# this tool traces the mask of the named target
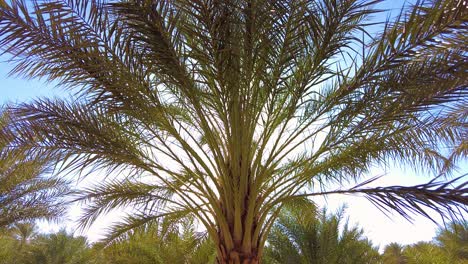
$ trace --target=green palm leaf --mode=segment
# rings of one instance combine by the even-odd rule
[[[56,219],[63,215],[65,207],[60,200],[69,193],[69,187],[66,181],[61,179],[55,178],[50,176],[54,161],[49,155],[29,155],[26,146],[11,146],[15,136],[8,130],[8,124],[12,121],[7,113],[0,112],[0,227],[5,227],[21,221],[29,221],[37,219]]]

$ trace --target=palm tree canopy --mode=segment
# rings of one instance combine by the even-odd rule
[[[11,121],[7,114],[0,111],[0,227],[5,227],[15,223],[19,225],[25,225],[19,221],[41,219],[54,219],[62,215],[64,208],[59,199],[70,191],[65,181],[50,177],[49,173],[51,164],[46,156],[38,156],[28,155],[26,150],[20,148],[10,149],[9,144],[13,141],[15,136],[6,128]]]
[[[445,226],[439,228],[437,236],[430,242],[426,242],[422,241],[411,245],[403,246],[396,243],[392,243],[386,246],[382,257],[383,264],[426,264],[424,263],[430,264],[434,263],[443,264],[461,264],[468,263],[468,241],[466,220],[447,223]]]
[[[464,220],[459,222],[451,222],[448,226],[444,228],[440,228],[437,235],[435,239],[438,245],[443,248],[445,252],[449,257],[450,261],[455,262],[457,261],[462,262],[468,262],[468,221]]]
[[[466,157],[468,132],[466,128],[467,108],[466,54],[467,8],[464,0],[435,0],[415,5],[392,21],[387,21],[377,36],[369,33],[369,16],[378,12],[371,7],[379,1],[344,0],[263,0],[247,1],[225,0],[136,0],[105,3],[98,0],[56,0],[24,2],[0,0],[0,45],[16,65],[11,73],[30,78],[47,78],[73,90],[76,95],[72,100],[42,99],[12,107],[15,120],[10,129],[18,135],[12,145],[28,145],[32,155],[45,154],[62,162],[64,170],[75,171],[106,169],[109,176],[106,181],[88,189],[78,199],[88,206],[82,218],[83,226],[87,226],[98,216],[115,208],[130,205],[135,209],[124,222],[121,232],[164,216],[177,218],[187,214],[195,214],[217,244],[219,262],[255,263],[259,261],[267,235],[284,203],[301,197],[337,193],[362,194],[383,210],[393,209],[407,218],[410,211],[428,216],[425,207],[446,215],[466,211],[467,200],[465,183],[459,178],[448,183],[440,178],[427,184],[411,187],[396,186],[368,188],[362,179],[373,165],[386,165],[395,161],[419,168],[428,168],[446,176],[451,172],[457,159]],[[343,187],[350,182],[360,183],[351,189]]]
[[[130,231],[124,236],[117,240],[113,240],[108,246],[103,249],[103,259],[105,263],[120,264],[141,264],[150,263],[154,264],[177,263],[191,264],[214,263],[216,257],[215,252],[215,247],[212,241],[207,238],[206,233],[196,231],[193,219],[187,218],[182,221],[173,222],[168,219],[163,219],[141,226]],[[106,244],[97,244],[95,248],[99,248]]]
[[[444,253],[443,250],[436,245],[432,243],[428,242],[419,242],[413,245],[408,246],[404,249],[403,253],[405,257],[405,264],[430,264],[434,263],[443,264],[455,263],[457,262],[450,261]]]
[[[382,257],[383,263],[388,264],[405,264],[407,261],[406,256],[404,256],[403,252],[404,248],[403,246],[397,243],[389,243],[384,249],[384,251]]]
[[[98,263],[93,261],[94,256],[93,255],[87,244],[86,238],[82,237],[75,237],[67,232],[66,230],[60,230],[59,232],[52,234],[38,236],[23,256],[23,260],[17,263],[28,264],[87,264]]]
[[[37,226],[35,224],[26,222],[22,222],[18,223],[15,223],[9,230],[10,235],[21,242],[23,244],[28,244],[30,240],[35,238],[38,234],[37,230]]]
[[[327,263],[334,264],[370,264],[379,262],[379,254],[376,248],[373,247],[371,242],[363,237],[363,230],[356,227],[350,227],[347,220],[343,223],[344,217],[344,206],[334,214],[330,214],[324,209],[320,212],[311,201],[305,200],[299,203],[297,202],[293,205],[288,204],[283,208],[268,237],[264,257],[264,263],[269,264],[291,264],[295,263],[300,264],[323,264]]]

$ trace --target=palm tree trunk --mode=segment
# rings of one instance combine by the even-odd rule
[[[251,249],[250,252],[246,253],[239,249],[238,250],[234,249],[229,251],[227,251],[225,246],[219,244],[217,264],[258,264],[260,263],[260,259],[258,255],[258,250],[256,249]]]

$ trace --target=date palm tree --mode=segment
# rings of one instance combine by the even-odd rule
[[[446,264],[457,263],[450,260],[447,254],[444,254],[444,251],[439,247],[433,243],[429,242],[419,242],[412,245],[405,247],[403,254],[404,264],[430,264],[435,263],[442,264]],[[384,262],[384,264],[389,263],[393,263],[391,262]]]
[[[435,239],[437,245],[442,248],[443,252],[448,256],[448,262],[455,263],[468,263],[468,220],[464,220],[459,222],[452,222],[448,224],[446,228],[440,228],[437,235]]]
[[[371,242],[363,236],[363,230],[356,227],[350,227],[347,220],[344,219],[344,207],[333,214],[328,213],[325,209],[318,211],[312,202],[305,200],[302,204],[283,208],[270,233],[267,240],[267,244],[264,255],[264,263],[277,264],[323,264],[327,263],[332,264],[362,264],[379,263],[380,256],[376,248],[373,247]]]
[[[406,263],[411,264],[437,263],[446,264],[464,264],[468,263],[468,226],[465,220],[460,222],[451,222],[445,227],[441,227],[438,231],[438,233],[433,242],[419,242],[413,245],[406,247],[403,253],[407,259]]]
[[[467,147],[466,30],[467,7],[464,0],[435,0],[417,4],[393,20],[386,21],[377,34],[368,18],[377,12],[372,6],[380,1],[344,0],[137,0],[102,2],[98,0],[54,0],[40,1],[0,0],[0,48],[12,56],[13,74],[30,78],[45,78],[71,90],[74,95],[69,99],[42,99],[11,107],[15,121],[9,129],[16,133],[14,145],[29,145],[29,154],[53,157],[61,164],[64,171],[90,172],[103,169],[108,176],[97,184],[84,190],[78,199],[87,206],[81,220],[83,228],[89,226],[98,216],[119,207],[131,207],[128,217],[108,237],[117,238],[132,228],[165,217],[179,218],[188,215],[195,215],[216,245],[218,263],[259,263],[267,236],[283,205],[299,198],[333,194],[360,194],[383,210],[394,210],[406,217],[432,209],[446,216],[466,211],[466,188],[462,178],[452,179],[441,177],[417,186],[394,186],[370,187],[369,170],[374,166],[384,166],[396,162],[448,177],[458,159],[466,157]]]
[[[47,156],[38,156],[28,155],[24,149],[16,148],[13,150],[9,148],[10,143],[15,140],[15,135],[10,133],[6,127],[11,121],[7,114],[0,111],[0,227],[7,227],[16,223],[17,230],[27,230],[30,224],[19,222],[24,221],[31,221],[37,219],[55,219],[63,214],[64,208],[59,199],[70,191],[65,180],[50,177],[49,172],[51,165]]]
[[[37,227],[34,223],[22,222],[18,222],[6,227],[0,228],[0,264],[20,263],[24,263],[24,261],[32,243],[37,237],[38,233],[37,231]]]
[[[28,264],[94,264],[94,257],[90,248],[89,248],[85,237],[75,237],[67,232],[66,230],[60,230],[59,232],[51,234],[38,236],[33,242],[24,256],[24,260],[17,263]]]
[[[384,264],[407,264],[407,257],[403,254],[404,248],[405,247],[397,243],[390,243],[390,244],[386,246],[383,253],[382,258]]]
[[[38,234],[37,230],[37,226],[33,223],[23,222],[19,223],[15,223],[9,230],[10,235],[18,241],[19,241],[20,245],[21,246],[29,244]]]
[[[172,222],[168,219],[161,219],[157,222],[150,223],[132,230],[124,237],[108,245],[104,242],[103,259],[98,263],[121,264],[142,264],[149,263],[153,264],[176,263],[192,264],[213,263],[216,256],[213,242],[209,240],[204,232],[196,232],[193,219],[187,218],[182,221]],[[101,244],[96,244],[96,248],[100,248]]]

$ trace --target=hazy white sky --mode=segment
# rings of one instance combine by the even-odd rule
[[[351,223],[358,223],[364,230],[366,235],[377,245],[383,246],[391,242],[398,242],[404,244],[409,244],[423,240],[430,240],[434,237],[437,226],[429,220],[422,217],[415,217],[413,225],[398,215],[393,215],[391,220],[363,198],[352,196],[329,196],[325,202],[323,199],[316,199],[319,204],[326,204],[330,211],[334,211],[343,204],[347,204],[347,213]],[[45,84],[44,82],[36,80],[27,80],[11,77],[7,77],[8,72],[12,69],[13,65],[6,62],[6,57],[0,57],[0,105],[7,102],[20,102],[30,100],[42,96],[50,97],[57,96],[66,96],[66,92],[59,88],[53,88],[51,84]],[[392,168],[382,169],[376,168],[373,172],[373,176],[385,174],[386,176],[378,180],[378,185],[412,185],[430,181],[430,175],[416,175],[412,170],[404,170],[400,168]],[[91,241],[96,241],[100,236],[111,221],[118,220],[118,214],[112,214],[101,219],[90,229],[85,232]],[[73,219],[76,219],[79,214],[79,208],[75,207],[70,212],[70,220],[54,225],[50,225],[43,223],[39,224],[43,231],[55,231],[61,226],[74,231]],[[389,0],[378,6],[385,9],[398,10],[401,6],[403,1],[399,0],[395,1]],[[467,172],[468,168],[465,162],[461,170]],[[386,16],[384,13],[378,20],[385,20]]]

